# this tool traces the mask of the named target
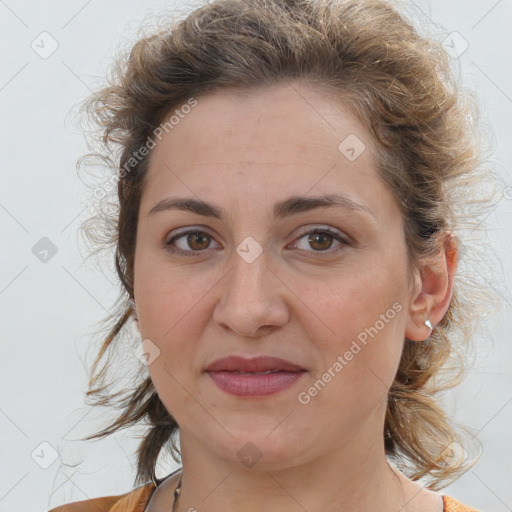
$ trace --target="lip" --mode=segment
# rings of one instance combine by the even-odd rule
[[[279,358],[268,356],[262,356],[250,359],[237,356],[230,356],[215,361],[208,366],[205,371],[217,386],[221,390],[229,394],[240,397],[268,396],[287,389],[297,382],[308,371],[293,363]],[[276,373],[259,373],[271,370]]]
[[[262,372],[270,370],[277,370],[289,372],[305,371],[305,369],[289,361],[270,356],[261,356],[254,358],[248,359],[238,356],[229,356],[229,357],[218,359],[207,366],[205,371],[210,372],[228,371],[251,372]]]
[[[275,373],[264,374],[246,373],[239,373],[232,371],[223,371],[207,372],[209,376],[219,389],[229,394],[239,397],[263,397],[277,393],[291,387],[307,373],[304,369],[301,371],[279,371]]]

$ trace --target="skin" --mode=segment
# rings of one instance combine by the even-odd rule
[[[404,337],[419,342],[431,334],[424,322],[428,317],[435,327],[450,306],[457,251],[451,238],[439,254],[437,273],[426,264],[412,281],[408,274],[403,220],[395,198],[375,170],[374,143],[366,127],[338,100],[298,81],[251,91],[244,96],[232,91],[215,92],[198,98],[198,104],[152,149],[147,182],[140,205],[135,262],[135,304],[142,341],[148,338],[161,353],[147,368],[160,398],[179,425],[183,472],[182,492],[177,510],[240,511],[399,511],[442,512],[441,496],[409,480],[386,461],[383,437],[386,397],[398,368]],[[211,361],[232,354],[248,357],[271,355],[292,361],[308,371],[293,387],[267,397],[234,397],[220,390],[203,370]],[[403,307],[307,405],[298,402],[298,394],[309,389],[366,328],[371,326],[397,302]],[[290,196],[317,196],[337,192],[367,206],[371,213],[332,207],[297,213],[276,222],[272,217],[273,204]],[[166,197],[188,197],[205,200],[225,209],[228,217],[221,220],[175,209],[148,215],[151,208]],[[179,474],[165,481],[155,492],[147,510],[169,509]],[[198,257],[170,253],[163,243],[188,227],[202,230],[206,239],[191,240],[184,236],[175,242],[181,250],[199,253]],[[349,134],[356,134],[367,148],[352,162],[337,147]],[[250,235],[264,251],[250,264],[235,250]],[[350,242],[342,245],[334,238],[308,241],[307,231],[328,226]],[[252,468],[242,464],[236,453],[250,441],[262,456]]]

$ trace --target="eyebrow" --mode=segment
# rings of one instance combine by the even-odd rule
[[[368,206],[358,203],[347,197],[339,194],[331,194],[327,195],[313,197],[299,196],[292,196],[275,204],[273,210],[274,219],[282,219],[288,216],[299,213],[319,208],[337,207],[352,211],[367,212],[376,220],[374,213],[370,210]],[[190,212],[199,215],[223,220],[227,218],[227,213],[223,208],[204,201],[191,198],[166,198],[157,203],[148,213],[148,217],[160,212],[167,211],[175,209]]]

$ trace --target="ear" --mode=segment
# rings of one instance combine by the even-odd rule
[[[458,245],[455,236],[448,232],[444,239],[443,245],[439,253],[431,263],[423,266],[420,273],[417,277],[415,291],[408,309],[408,313],[405,332],[405,337],[412,341],[424,341],[430,336],[431,330],[425,323],[428,318],[434,328],[441,321],[449,307],[453,296],[453,286],[458,264]]]

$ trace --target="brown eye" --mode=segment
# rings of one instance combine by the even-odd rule
[[[208,248],[210,241],[210,237],[201,232],[195,232],[187,235],[186,239],[186,243],[188,243],[190,248],[195,250],[199,250]]]
[[[341,235],[339,232],[326,228],[317,228],[303,234],[294,245],[299,249],[312,253],[326,253],[330,254],[342,249],[345,246],[350,245]]]
[[[164,243],[165,249],[171,252],[194,256],[197,255],[210,247],[213,237],[204,231],[196,230],[189,230],[173,237]]]
[[[332,246],[333,240],[333,235],[326,233],[313,233],[315,234],[310,234],[308,238],[308,242],[310,243],[313,248],[320,251],[328,249]]]

